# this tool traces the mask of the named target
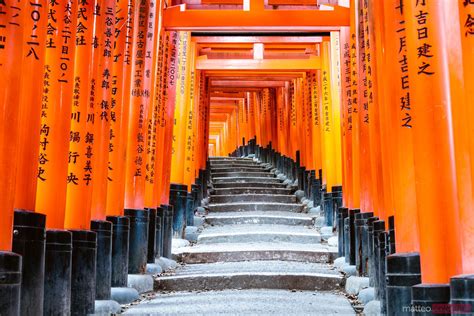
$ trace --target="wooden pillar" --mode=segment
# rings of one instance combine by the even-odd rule
[[[23,2],[18,3],[19,6],[17,10],[16,5],[3,3],[0,4],[0,10],[2,13],[0,21],[0,59],[0,83],[2,88],[0,90],[0,111],[2,114],[0,117],[0,171],[2,175],[0,182],[0,190],[2,193],[0,196],[0,251],[10,251],[12,244],[13,216],[13,211],[15,195],[15,176],[18,158],[19,133],[19,121],[20,113],[19,108],[20,86],[22,70],[21,65],[22,61],[23,35],[22,17],[19,10]]]
[[[53,10],[57,15],[48,14],[48,22],[50,29],[47,33],[45,63],[43,78],[43,99],[41,115],[40,143],[36,206],[36,211],[47,215],[47,228],[64,228],[67,184],[79,181],[77,175],[68,174],[68,161],[71,109],[73,99],[75,42],[71,35],[75,30],[77,18],[77,2],[70,0],[59,3],[55,2],[48,2],[48,10]]]
[[[25,127],[19,129],[18,165],[22,168],[17,168],[16,179],[15,200],[14,207],[18,209],[23,209],[33,211],[35,210],[39,147],[39,137],[38,130],[40,130],[43,87],[42,84],[38,84],[38,79],[35,74],[43,73],[46,40],[47,12],[47,6],[44,1],[37,0],[33,1],[25,1],[22,9],[23,21],[23,37],[22,50],[21,54],[23,67],[29,71],[26,73],[22,72],[21,81],[21,89],[19,92],[20,125]],[[8,78],[8,73],[2,71],[4,77]]]
[[[445,23],[445,15],[452,14],[439,2],[409,0],[405,5],[408,61],[411,62],[409,69],[411,103],[417,105],[412,108],[413,125],[414,130],[413,137],[414,144],[415,180],[417,193],[418,215],[420,234],[420,250],[423,282],[443,283],[448,282],[449,277],[462,271],[458,215],[459,209],[456,186],[456,178],[454,166],[454,142],[452,130],[453,123],[451,113],[453,102],[449,89],[450,83],[450,74],[447,68],[448,63],[448,52],[451,46],[446,31],[450,29]],[[430,98],[426,97],[429,90]],[[462,71],[456,75],[462,76]]]

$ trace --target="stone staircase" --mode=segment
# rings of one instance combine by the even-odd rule
[[[156,296],[128,310],[128,314],[154,313],[173,314],[194,313],[231,314],[339,314],[346,315],[355,313],[343,294],[343,278],[331,265],[337,254],[337,249],[321,242],[321,235],[314,225],[314,218],[304,212],[304,207],[289,188],[271,171],[271,167],[257,162],[250,158],[210,158],[212,185],[207,213],[195,244],[174,249],[174,256],[183,264],[172,273],[160,276],[155,281]],[[240,297],[252,306],[233,304],[233,311],[219,300]],[[295,291],[305,291],[300,300],[298,295],[288,304],[275,304],[276,301]],[[184,306],[190,305],[190,310],[181,310],[169,303],[173,301]]]

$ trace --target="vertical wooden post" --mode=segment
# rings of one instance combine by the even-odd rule
[[[96,10],[95,1],[89,2],[78,2],[78,8],[79,12],[76,27],[76,34],[75,41],[76,45],[73,94],[70,120],[71,128],[69,140],[68,167],[68,177],[75,180],[67,183],[65,227],[73,229],[89,229],[92,188],[92,182],[95,175],[92,163],[94,157],[94,128],[96,103],[96,95],[99,89],[96,79],[94,67],[97,67],[99,52],[99,44],[98,37],[104,27],[100,22],[100,17],[105,14],[100,10]],[[97,3],[100,9],[103,3]]]
[[[17,164],[19,137],[19,121],[20,113],[19,108],[20,86],[22,70],[21,68],[23,43],[23,35],[22,16],[21,12],[22,2],[20,1],[16,3],[0,3],[0,49],[0,84],[2,88],[0,90],[0,122],[0,170],[2,177],[0,180],[0,212],[0,251],[10,251],[12,246],[13,215],[13,211],[15,195],[15,175]]]
[[[39,134],[41,119],[41,109],[43,86],[37,82],[38,78],[32,74],[43,73],[46,40],[47,12],[47,5],[44,1],[36,0],[32,1],[24,2],[23,12],[24,22],[22,61],[23,68],[28,70],[28,74],[24,73],[21,77],[21,89],[19,92],[20,104],[19,102],[20,114],[19,121],[22,126],[28,126],[28,128],[19,128],[19,134],[18,165],[22,167],[17,169],[16,179],[15,200],[14,206],[18,209],[22,209],[34,211],[35,207],[38,165],[38,153]],[[7,77],[6,72],[2,75]]]
[[[128,132],[126,170],[125,208],[140,210],[144,208],[145,190],[145,173],[146,127],[145,125],[148,112],[149,96],[149,86],[145,85],[145,68],[146,36],[147,26],[146,24],[149,1],[140,1],[139,6],[135,8],[133,42],[133,46],[131,60],[132,65],[131,76],[131,88],[129,96],[130,104]]]
[[[36,211],[47,214],[47,228],[64,228],[67,183],[77,182],[78,178],[75,174],[68,174],[68,153],[70,133],[70,122],[74,80],[73,76],[74,71],[75,42],[72,35],[77,24],[77,2],[69,0],[60,3],[52,1],[48,3],[48,10],[57,13],[48,15],[48,22],[51,26],[48,30],[46,40],[46,48],[45,65],[43,77],[43,99],[41,117],[40,142],[36,207]]]
[[[461,272],[461,253],[457,219],[459,206],[455,181],[454,156],[451,109],[453,103],[449,89],[449,73],[446,66],[448,62],[448,52],[450,45],[446,32],[447,28],[443,15],[452,13],[443,11],[444,7],[436,2],[410,0],[405,4],[408,60],[413,61],[409,68],[410,84],[411,89],[410,94],[411,102],[417,106],[412,108],[413,117],[417,120],[413,124],[415,173],[420,234],[420,250],[423,282],[444,283],[448,281],[450,276]],[[430,98],[426,99],[426,90],[431,92]]]
[[[127,144],[129,109],[129,92],[131,85],[131,63],[133,28],[133,0],[118,0],[116,7],[115,24],[115,42],[113,48],[112,83],[111,84],[112,89],[111,96],[111,116],[109,142],[109,155],[106,214],[113,216],[119,216],[123,215],[124,209],[124,204],[126,165]]]

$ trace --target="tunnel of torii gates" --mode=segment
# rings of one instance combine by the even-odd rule
[[[390,253],[420,253],[422,283],[446,284],[462,274],[471,283],[474,270],[474,103],[474,0],[363,0],[355,1],[263,0],[185,0],[181,1],[129,0],[0,0],[0,251],[0,313],[32,315],[39,311],[90,312],[91,299],[110,296],[110,287],[123,285],[123,273],[142,273],[147,260],[140,231],[148,220],[159,222],[165,231],[157,255],[168,255],[172,222],[174,237],[182,234],[185,218],[207,195],[208,157],[253,154],[288,171],[312,200],[322,207],[331,226],[338,215],[352,218],[359,211],[379,218],[389,233]],[[342,205],[332,204],[342,193]]]

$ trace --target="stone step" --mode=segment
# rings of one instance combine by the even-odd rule
[[[176,275],[162,276],[155,279],[155,291],[191,291],[214,290],[243,289],[282,289],[332,291],[343,290],[343,278],[337,271],[332,270],[330,266],[324,264],[278,261],[249,261],[245,262],[224,262],[205,264],[200,264],[186,265],[176,270]]]
[[[226,172],[212,172],[211,174],[212,178],[238,178],[242,177],[243,178],[252,177],[256,177],[258,178],[262,177],[275,178],[275,174],[268,172],[258,172],[254,171],[248,172],[241,172],[230,171]]]
[[[244,202],[264,202],[285,203],[297,203],[296,196],[292,195],[283,195],[261,194],[236,194],[238,195],[232,194],[234,195],[212,195],[210,199],[210,203],[216,204],[221,203]]]
[[[285,225],[289,225],[312,226],[314,222],[314,219],[306,214],[300,213],[281,211],[270,212],[264,211],[250,211],[246,212],[210,212],[205,218],[205,222],[211,225],[225,225],[248,224],[264,224]]]
[[[211,167],[211,173],[228,172],[260,172],[267,171],[271,170],[262,166],[256,165],[255,166],[237,167],[232,166],[228,168],[226,167]]]
[[[261,289],[250,289],[248,290],[231,290],[196,292],[182,292],[158,293],[149,300],[142,301],[139,305],[133,305],[124,313],[134,315],[168,315],[172,316],[195,315],[269,315],[351,315],[355,315],[354,309],[344,295],[340,294],[324,292],[300,291]]]
[[[319,244],[278,243],[233,243],[211,244],[197,244],[191,247],[179,248],[173,254],[178,260],[187,264],[222,262],[234,262],[256,260],[264,261],[269,260],[291,261],[317,263],[332,263],[337,256],[337,248]]]
[[[212,196],[221,195],[227,195],[248,194],[267,194],[286,195],[290,195],[292,192],[292,190],[288,188],[263,187],[262,187],[238,187],[234,188],[215,188]]]
[[[281,183],[281,180],[277,178],[273,177],[265,177],[241,176],[239,177],[214,177],[212,180],[213,184],[222,183],[246,183],[250,182],[269,183]]]
[[[241,157],[230,157],[214,156],[210,156],[209,159],[211,161],[227,161],[225,160],[234,161],[253,161],[253,158]]]
[[[210,164],[211,168],[218,167],[222,167],[220,168],[227,167],[240,167],[257,166],[261,166],[259,163],[254,161],[249,160],[247,161],[211,161]]]
[[[287,186],[286,184],[279,182],[261,182],[256,181],[252,182],[221,182],[213,183],[213,187],[216,188],[286,188]]]
[[[321,242],[321,234],[315,229],[311,229],[307,227],[300,226],[280,225],[239,224],[235,225],[215,226],[208,226],[198,235],[198,243],[202,244],[223,243],[247,243],[270,242],[279,243],[283,242],[309,244],[317,244]]]
[[[299,213],[303,211],[303,205],[294,203],[285,203],[263,202],[247,202],[249,203],[239,202],[241,203],[235,202],[237,203],[227,203],[213,204],[209,204],[209,210],[212,212],[221,212],[244,211],[288,211],[295,212]]]

